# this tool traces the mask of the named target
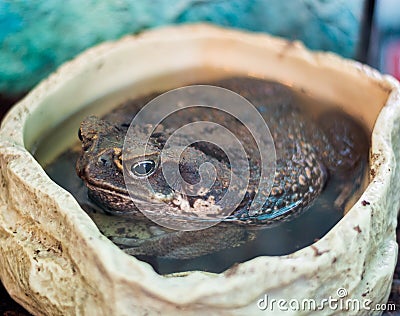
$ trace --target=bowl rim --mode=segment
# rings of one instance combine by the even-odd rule
[[[395,157],[391,148],[391,136],[390,128],[394,123],[393,111],[400,112],[400,85],[394,78],[384,75],[369,67],[353,61],[343,59],[331,53],[311,52],[298,42],[292,43],[288,58],[295,56],[306,63],[316,63],[318,67],[332,69],[339,65],[350,75],[364,76],[388,94],[388,99],[377,118],[372,134],[371,155],[374,174],[366,190],[347,214],[324,236],[314,244],[287,255],[274,257],[268,256],[257,257],[231,268],[220,274],[205,273],[197,271],[187,273],[185,279],[178,275],[160,276],[149,265],[125,254],[109,241],[99,235],[98,229],[70,194],[51,180],[24,146],[24,124],[32,112],[37,109],[48,93],[54,93],[65,80],[73,80],[74,76],[86,70],[89,63],[106,58],[111,51],[115,51],[124,46],[137,45],[158,40],[178,30],[175,40],[203,38],[207,36],[234,39],[242,42],[268,46],[274,45],[274,49],[278,51],[288,45],[288,41],[274,38],[268,35],[227,29],[206,25],[185,25],[153,30],[134,36],[127,36],[115,42],[103,43],[84,52],[74,59],[61,66],[58,70],[32,90],[26,97],[13,107],[3,120],[0,131],[0,156],[13,156],[15,160],[7,165],[7,172],[15,173],[19,178],[22,173],[16,166],[22,162],[38,177],[31,186],[37,185],[38,181],[44,184],[39,189],[44,194],[57,192],[61,198],[55,197],[56,204],[67,218],[69,223],[81,234],[93,256],[116,256],[112,259],[98,263],[107,271],[111,271],[115,280],[139,284],[153,294],[165,300],[183,305],[199,301],[206,302],[210,305],[216,304],[216,297],[221,298],[221,293],[218,289],[222,277],[226,287],[232,290],[242,287],[244,274],[253,282],[261,275],[253,270],[257,268],[281,265],[285,260],[285,267],[293,270],[293,279],[301,278],[302,273],[294,271],[299,262],[309,270],[319,266],[325,266],[346,250],[344,245],[337,248],[337,252],[324,252],[333,238],[342,233],[347,238],[357,238],[357,232],[354,228],[354,221],[360,221],[361,231],[368,221],[359,219],[365,217],[371,218],[373,207],[362,205],[362,201],[367,200],[371,205],[381,202],[382,198],[378,192],[387,192],[388,180],[388,170],[395,170]],[[255,297],[254,292],[241,299],[238,297],[236,305],[240,306]],[[135,273],[127,273],[129,269],[120,267],[126,263],[127,267],[136,269]],[[279,276],[271,277],[271,284],[277,284]],[[152,281],[151,288],[143,284],[143,280]],[[170,285],[175,287],[174,293],[169,293]],[[189,298],[185,299],[188,289],[192,292]],[[32,178],[28,177],[23,180],[28,184]]]

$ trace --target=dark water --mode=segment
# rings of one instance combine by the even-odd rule
[[[254,231],[256,235],[255,240],[250,241],[244,245],[234,248],[226,249],[215,253],[192,259],[179,260],[149,257],[141,257],[139,258],[152,264],[156,271],[162,274],[193,270],[199,270],[213,272],[221,272],[236,263],[243,262],[261,255],[285,255],[305,247],[322,237],[343,217],[343,210],[333,205],[339,193],[338,187],[341,187],[341,183],[331,178],[321,195],[310,209],[291,221],[282,223],[278,226]],[[61,155],[51,164],[46,167],[46,173],[57,183],[73,194],[85,210],[91,212],[91,203],[88,199],[87,192],[82,180],[75,173],[75,162],[79,154],[77,151],[68,151]]]
[[[309,209],[298,217],[288,222],[284,222],[276,226],[262,229],[250,229],[255,238],[238,247],[225,249],[192,259],[170,259],[158,257],[137,256],[142,260],[151,264],[157,272],[164,274],[194,270],[199,270],[218,273],[223,271],[235,264],[263,255],[275,256],[288,254],[308,246],[325,235],[343,216],[345,210],[349,205],[345,207],[343,203],[338,203],[340,193],[345,190],[354,192],[352,200],[357,200],[363,188],[362,180],[355,182],[351,179],[336,178],[335,175],[331,175],[324,190]],[[87,196],[87,191],[81,179],[75,173],[75,163],[79,153],[79,143],[57,157],[53,162],[45,166],[45,172],[57,183],[73,194],[82,207],[91,215],[96,212],[101,214],[101,210],[94,208],[92,203]],[[364,160],[360,167],[359,173],[365,174],[367,163],[367,155],[365,155]],[[308,102],[303,94],[299,100]],[[136,225],[131,220],[127,225]],[[102,230],[102,224],[98,222],[99,229]]]

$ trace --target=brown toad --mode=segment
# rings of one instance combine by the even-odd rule
[[[179,167],[182,177],[187,181],[194,184],[202,179],[198,168],[207,161],[214,166],[217,176],[214,184],[208,192],[195,196],[176,194],[165,179],[159,163],[160,154],[166,142],[176,128],[195,121],[211,121],[235,131],[235,135],[245,145],[250,167],[250,180],[242,202],[225,220],[249,224],[265,224],[277,223],[299,214],[309,206],[321,192],[330,174],[337,175],[354,172],[361,159],[367,155],[368,142],[362,127],[344,113],[332,111],[313,118],[296,105],[291,90],[282,84],[251,78],[233,78],[210,83],[237,92],[250,101],[259,111],[270,129],[276,149],[276,169],[272,190],[256,213],[249,213],[249,206],[256,193],[260,175],[260,156],[255,142],[248,130],[236,119],[217,110],[193,108],[177,113],[164,121],[152,135],[148,144],[132,141],[131,148],[149,146],[146,155],[122,157],[122,147],[127,129],[132,119],[141,107],[157,95],[155,94],[131,101],[110,114],[103,121],[92,116],[82,122],[79,134],[82,144],[83,151],[77,163],[77,172],[87,185],[91,198],[112,214],[124,214],[131,217],[143,217],[136,207],[134,202],[147,203],[163,202],[169,207],[181,212],[183,207],[196,207],[198,200],[219,202],[229,185],[230,162],[221,150],[215,145],[205,142],[194,143],[183,151]],[[129,195],[124,180],[122,166],[124,159],[129,162],[130,169],[133,175],[130,179],[136,185],[133,194]],[[152,190],[142,184],[144,179],[151,184]],[[172,152],[177,148],[169,148]],[[143,126],[143,130],[149,127]]]

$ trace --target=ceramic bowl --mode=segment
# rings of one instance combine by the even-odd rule
[[[66,64],[39,85],[11,110],[2,123],[0,136],[0,279],[13,298],[33,314],[144,315],[184,315],[201,314],[246,315],[264,313],[265,295],[271,300],[292,300],[342,298],[369,302],[370,308],[387,300],[397,256],[395,232],[399,201],[400,109],[399,84],[393,79],[357,62],[342,59],[332,54],[310,52],[299,43],[257,34],[202,25],[191,25],[159,29],[92,48]],[[126,254],[102,235],[71,194],[52,181],[41,167],[75,141],[77,123],[97,100],[103,100],[95,111],[100,114],[124,98],[157,89],[168,89],[194,80],[213,79],[234,74],[248,75],[283,82],[343,108],[346,112],[363,121],[371,135],[369,185],[341,221],[322,238],[310,246],[285,256],[262,256],[237,265],[221,274],[214,274],[197,271],[167,276],[158,275],[150,265]],[[323,314],[342,313],[326,306],[318,313]],[[38,152],[37,146],[44,141],[48,149]],[[275,305],[274,314],[287,313]],[[379,313],[363,308],[359,314]],[[299,310],[289,308],[288,312],[296,314]],[[313,313],[309,308],[300,313]]]

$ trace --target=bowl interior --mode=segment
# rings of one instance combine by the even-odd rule
[[[122,41],[117,44],[106,44],[90,51],[62,69],[47,82],[50,87],[42,97],[25,123],[24,134],[24,142],[26,147],[44,168],[58,156],[78,141],[77,132],[81,121],[89,114],[102,115],[125,100],[156,91],[162,91],[197,82],[206,82],[221,78],[235,76],[252,76],[280,82],[303,92],[311,98],[317,100],[323,100],[320,106],[338,106],[363,123],[370,134],[379,111],[385,102],[388,94],[370,79],[360,75],[358,70],[352,65],[338,61],[336,56],[328,55],[311,55],[299,44],[273,38],[273,45],[257,45],[257,40],[250,40],[246,37],[232,37],[224,35],[221,39],[214,34],[207,36],[191,36],[174,39],[152,41],[151,36],[145,41]],[[321,238],[343,216],[333,211],[324,215],[324,225],[319,225],[323,215],[313,210],[304,217],[303,222],[289,224],[276,230],[272,230],[264,237],[268,239],[273,235],[283,235],[279,238],[285,242],[276,244],[276,247],[269,247],[267,253],[278,255],[290,253],[311,243],[317,238]],[[301,227],[319,227],[316,231],[312,230],[309,236],[293,233],[302,231]],[[354,200],[347,204],[346,211],[350,209]],[[368,96],[362,91],[368,88]],[[367,177],[361,189],[366,187]],[[69,173],[75,173],[72,167]]]

